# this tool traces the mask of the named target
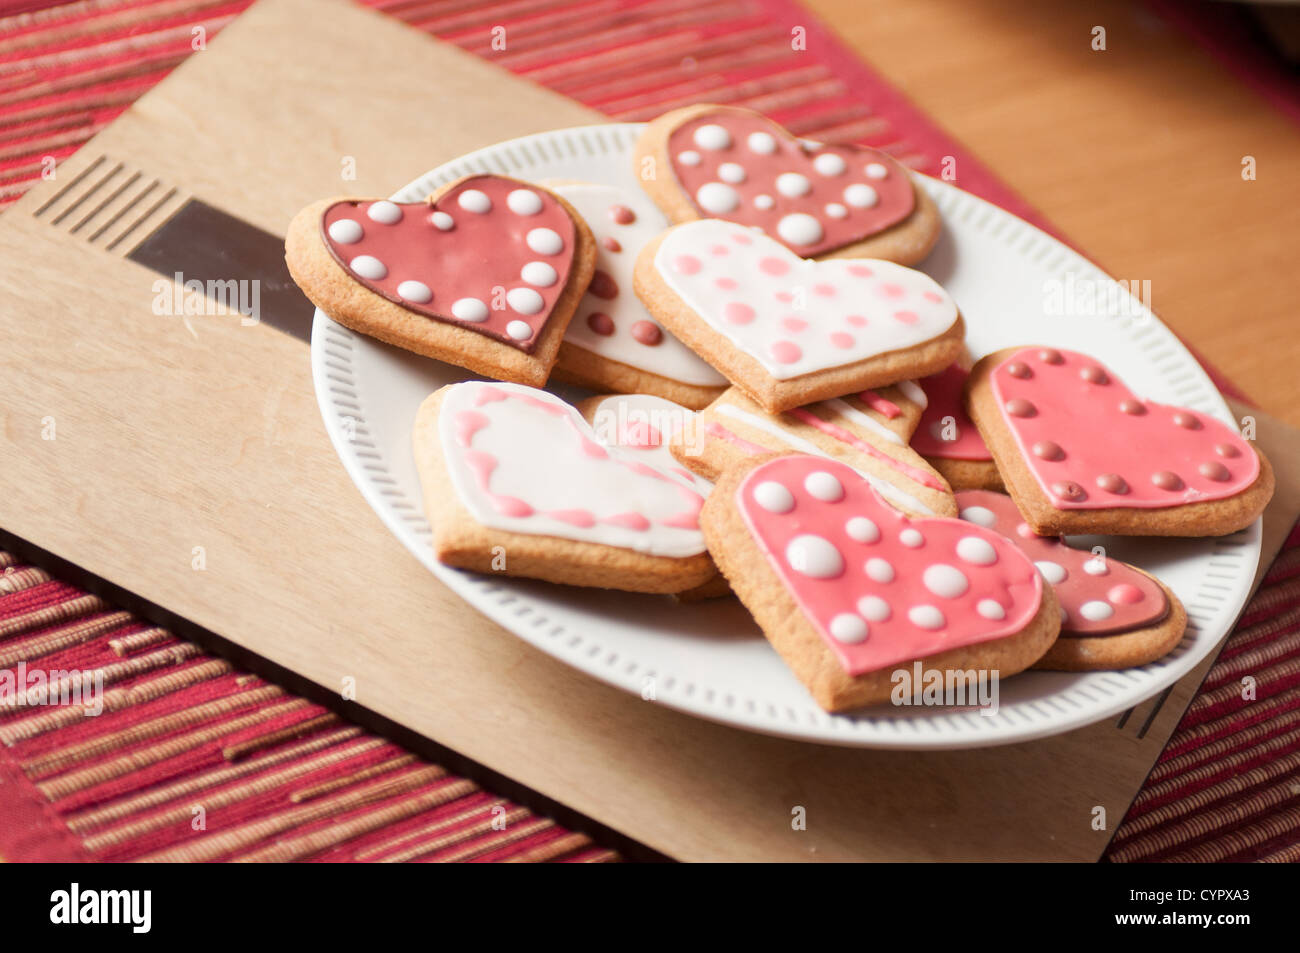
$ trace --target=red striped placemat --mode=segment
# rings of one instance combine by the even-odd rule
[[[0,676],[19,671],[104,672],[104,714],[87,719],[77,705],[49,707],[36,695],[0,715],[0,855],[6,859],[611,860],[616,853],[488,791],[123,612],[0,552]],[[785,0],[495,0],[363,0],[376,7],[619,119],[640,120],[685,102],[722,101],[762,110],[801,135],[831,141],[859,141],[886,149],[916,169],[936,174],[945,156],[959,157],[958,184],[1046,227],[1040,216],[839,43],[807,11]],[[1293,534],[1117,835],[1109,859],[1296,859],[1300,839],[1300,535]],[[55,7],[29,1],[9,6],[31,11],[0,20],[0,209],[17,200],[48,169],[78,148],[190,53],[197,26],[208,39],[248,5],[248,0],[84,0]],[[1254,698],[1242,699],[1242,673],[1255,679]],[[493,50],[493,27],[505,28],[505,49]],[[803,50],[790,43],[794,26],[807,31]],[[72,674],[55,687],[71,690]]]

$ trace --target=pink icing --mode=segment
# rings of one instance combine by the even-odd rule
[[[706,435],[730,443],[749,455],[759,455],[772,452],[770,449],[746,440],[725,427],[713,421],[709,421],[703,424],[703,429]]]
[[[1028,347],[1019,350],[997,365],[990,375],[991,393],[1025,463],[1055,508],[1064,510],[1120,507],[1144,509],[1229,498],[1247,489],[1258,477],[1260,461],[1248,442],[1221,421],[1189,409],[1137,399],[1115,374],[1087,355],[1067,350]]]
[[[978,507],[992,514],[994,523],[990,527],[986,517],[979,524],[1008,538],[1031,560],[1065,571],[1064,579],[1052,583],[1063,612],[1062,636],[1097,636],[1121,633],[1156,624],[1168,614],[1168,601],[1162,589],[1152,579],[1119,560],[1094,557],[1091,552],[1070,548],[1059,537],[1020,533],[1022,518],[1010,496],[989,491],[973,490],[955,494],[959,510],[966,519],[971,508]],[[1112,614],[1103,619],[1088,619],[1079,609],[1087,603],[1100,603],[1108,607]]]
[[[331,254],[362,286],[415,313],[476,332],[530,353],[565,287],[574,260],[576,229],[571,217],[549,192],[506,177],[483,175],[471,177],[433,203],[397,203],[402,218],[389,225],[368,216],[376,201],[345,201],[329,206],[322,217],[322,239]],[[509,291],[523,288],[540,296],[543,306],[533,314],[515,310],[504,298],[494,300],[497,287]],[[555,254],[542,254],[528,247],[527,234],[536,228],[548,228],[560,236],[562,248]],[[548,287],[530,285],[520,277],[524,264],[540,261],[552,266],[559,277]],[[507,195],[521,189],[537,194],[543,207],[534,215],[517,214],[508,207]],[[466,321],[453,315],[452,304],[461,299],[477,299],[487,308],[483,321]],[[386,276],[376,279],[361,277],[351,264],[361,255],[376,259],[386,267]],[[492,209],[482,214],[466,210],[459,203],[460,196],[473,189],[488,196]],[[346,219],[361,227],[360,241],[345,243],[331,238],[330,227]],[[399,291],[404,282],[420,282],[433,293],[428,302],[404,298]],[[444,231],[432,222],[436,212],[450,217],[454,226]],[[526,337],[517,337],[508,330],[517,321],[529,329]]]
[[[1011,542],[993,532],[960,520],[943,518],[910,519],[888,505],[864,479],[844,463],[803,455],[788,455],[759,466],[744,478],[735,497],[747,528],[802,611],[849,675],[860,675],[960,647],[1009,636],[1024,629],[1039,610],[1043,582],[1032,564]],[[772,497],[766,484],[778,484],[794,498],[794,506],[785,513],[764,507]],[[825,490],[825,474],[844,490],[832,503],[813,495],[807,486]],[[973,562],[963,557],[972,538],[995,556],[991,562]]]
[[[820,418],[805,408],[795,408],[787,413],[799,420],[871,457],[891,467],[910,479],[928,488],[946,492],[947,488],[931,473],[900,460],[890,455],[845,429]]]
[[[900,416],[902,411],[896,404],[883,397],[874,390],[865,390],[858,395],[860,400],[870,408],[889,419],[894,419]]]
[[[674,129],[667,138],[672,169],[686,197],[703,217],[719,217],[748,226],[756,226],[780,241],[780,221],[790,214],[810,214],[821,225],[821,239],[805,245],[786,244],[803,257],[814,257],[866,238],[902,221],[912,213],[916,199],[908,173],[886,154],[861,146],[828,145],[809,149],[776,124],[760,116],[723,108],[694,118]],[[702,186],[725,183],[736,195],[739,205],[731,212],[716,214],[700,206],[697,195]],[[723,149],[702,148],[694,139],[697,128],[717,124],[728,131],[731,143]],[[804,195],[784,195],[776,183],[783,172],[804,175],[809,187]],[[752,133],[767,133],[777,142],[772,154],[757,153],[747,143]],[[836,157],[843,162],[843,171],[831,174],[820,172],[815,162],[819,156]],[[846,189],[874,192],[875,203],[865,207],[846,198]],[[718,172],[722,164],[739,165],[744,172],[744,181],[730,182]],[[693,165],[680,161],[683,153],[697,153],[702,160]],[[827,205],[839,205],[846,214],[838,218],[826,213]],[[761,196],[770,197],[773,205],[765,209],[754,203]],[[867,167],[885,171],[883,177],[871,177]]]
[[[913,448],[923,456],[947,459],[991,461],[992,457],[973,422],[964,410],[962,395],[968,372],[955,364],[942,371],[918,382],[929,400],[911,441]],[[948,430],[944,419],[949,417],[953,418],[951,429],[953,439],[946,439],[945,434]]]

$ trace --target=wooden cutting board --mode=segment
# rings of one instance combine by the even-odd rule
[[[0,325],[4,335],[0,462],[6,475],[0,526],[335,692],[353,683],[358,703],[671,856],[683,859],[1097,859],[1201,678],[1202,670],[1128,715],[1063,737],[994,750],[922,753],[838,749],[769,738],[707,723],[640,700],[579,675],[486,621],[440,585],[390,536],[348,480],[327,439],[314,401],[305,336],[312,310],[278,273],[279,238],[295,210],[316,198],[336,194],[379,195],[470,149],[531,132],[598,121],[596,114],[377,14],[326,0],[261,0],[0,219]],[[262,317],[163,314],[176,270],[187,279],[263,277]],[[1297,442],[1261,419],[1260,440],[1278,456],[1278,473],[1300,473]],[[1300,493],[1288,486],[1270,515],[1267,563],[1300,506]],[[1107,810],[1106,830],[1093,830],[1093,807]],[[807,830],[791,829],[795,809],[806,810]]]

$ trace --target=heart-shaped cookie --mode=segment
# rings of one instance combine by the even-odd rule
[[[1250,525],[1272,494],[1272,473],[1263,457],[1232,428],[1205,413],[1140,399],[1110,370],[1088,355],[1062,349],[1026,347],[992,354],[977,363],[968,386],[968,407],[1021,511],[1035,531],[1045,534],[1092,532],[1138,535],[1218,535]]]
[[[711,567],[698,522],[703,497],[690,477],[655,465],[641,450],[602,445],[588,424],[573,407],[550,393],[517,385],[473,381],[450,385],[433,394],[416,418],[415,447],[439,558],[452,565],[576,584],[672,593],[704,582]],[[492,557],[499,548],[500,566]]]
[[[754,466],[735,489],[734,502],[747,530],[786,590],[848,675],[855,676],[959,648],[1008,637],[1025,629],[1039,612],[1043,594],[1042,579],[1032,563],[1008,540],[979,526],[953,519],[910,519],[887,504],[863,478],[845,464],[794,454]]]
[[[925,274],[890,262],[864,259],[809,260],[800,258],[768,237],[733,223],[712,219],[675,226],[641,253],[636,270],[636,290],[653,314],[731,380],[773,411],[936,372],[951,363],[960,350],[963,330],[957,306],[943,288]]]
[[[938,373],[916,382],[924,392],[927,402],[918,426],[911,439],[912,447],[929,461],[955,489],[1002,489],[1002,483],[992,456],[964,407],[964,388],[969,372],[958,362]]]
[[[1186,614],[1176,597],[1156,578],[1102,552],[1075,549],[1056,536],[1038,536],[1022,518],[1013,501],[1003,493],[975,490],[957,493],[960,518],[994,531],[1013,542],[1035,564],[1046,581],[1051,584],[1060,605],[1061,636],[1035,668],[1078,670],[1116,669],[1145,664],[1167,654],[1180,640],[1186,627]]]
[[[643,168],[648,157],[669,167],[671,175],[642,176],[649,191],[675,222],[716,217],[759,229],[803,257],[819,257],[832,252],[910,262],[921,259],[937,235],[938,219],[926,197],[915,189],[907,171],[883,152],[856,145],[808,145],[757,112],[733,107],[699,105],[672,111],[649,124],[636,149]],[[921,217],[906,241],[883,243],[876,250],[857,247],[892,230],[896,234]],[[924,205],[925,216],[917,216],[918,203]]]
[[[658,324],[637,298],[632,287],[634,266],[640,249],[670,226],[664,214],[639,190],[582,182],[551,184],[555,193],[571,203],[587,222],[598,242],[596,271],[576,315],[568,327],[554,373],[556,377],[596,391],[653,394],[694,409],[707,405],[727,384],[717,371]]]
[[[301,212],[290,226],[286,258],[295,280],[319,307],[344,325],[403,347],[500,378],[541,383],[553,364],[560,340],[593,273],[594,246],[589,229],[563,200],[543,188],[501,176],[479,175],[458,180],[421,203],[344,199],[320,202]]]

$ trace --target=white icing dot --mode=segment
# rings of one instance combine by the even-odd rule
[[[373,203],[367,210],[368,217],[375,222],[386,225],[392,225],[401,221],[403,217],[403,210],[396,204],[387,200],[381,200]]]
[[[956,546],[956,553],[962,560],[977,565],[990,565],[996,562],[998,557],[995,549],[991,543],[984,539],[976,537],[963,537]]]
[[[506,331],[509,336],[520,341],[528,339],[533,334],[533,329],[528,323],[521,320],[512,320],[507,324]]]
[[[844,489],[842,484],[834,475],[824,471],[817,471],[808,475],[805,480],[804,485],[807,492],[814,497],[825,502],[836,502],[844,497]]]
[[[723,181],[729,183],[736,184],[744,182],[746,178],[746,173],[744,168],[740,164],[728,162],[721,165],[718,170],[718,177]]]
[[[848,212],[845,206],[839,203],[829,203],[824,208],[825,213],[829,217],[837,219],[841,219],[846,217]]]
[[[476,189],[467,189],[458,196],[458,203],[461,208],[467,211],[478,214],[484,214],[492,210],[492,203],[490,197],[485,193]]]
[[[701,155],[696,151],[692,150],[686,150],[678,154],[677,159],[679,163],[688,166],[698,166],[702,160]]]
[[[903,530],[899,533],[899,540],[901,544],[909,548],[917,548],[924,544],[924,538],[920,531],[910,527]]]
[[[879,200],[877,191],[870,186],[862,183],[857,183],[847,187],[843,194],[845,200],[849,205],[860,208],[866,208],[875,206]]]
[[[850,613],[839,613],[831,621],[829,627],[830,634],[838,641],[842,643],[859,643],[865,640],[868,634],[868,627],[865,621],[857,615]]]
[[[1086,562],[1083,567],[1085,572],[1090,575],[1104,575],[1108,574],[1108,569],[1105,559],[1101,557],[1095,557]]]
[[[908,610],[908,617],[911,622],[921,628],[935,630],[943,627],[946,622],[944,615],[937,607],[929,605],[918,605]]]
[[[769,210],[774,207],[775,201],[772,196],[765,194],[756,195],[753,201],[754,206],[760,210]]]
[[[844,567],[842,556],[834,544],[822,537],[811,534],[802,534],[793,538],[786,546],[785,559],[792,569],[811,578],[831,578],[841,575]]]
[[[992,620],[1000,620],[1006,617],[1005,609],[999,603],[992,599],[981,599],[976,607],[976,611],[985,618]]]
[[[857,601],[857,610],[869,621],[880,622],[887,620],[892,614],[889,604],[882,598],[873,595],[863,597]]]
[[[417,303],[426,303],[432,299],[433,295],[432,290],[422,282],[414,280],[404,280],[397,286],[397,294],[405,300]]]
[[[733,143],[730,134],[722,125],[712,124],[707,124],[699,127],[694,131],[693,138],[695,144],[701,148],[709,150],[720,150],[728,147]]]
[[[527,262],[522,268],[520,275],[525,282],[538,287],[551,287],[558,279],[558,275],[555,269],[550,264],[539,261]]]
[[[1080,615],[1085,619],[1089,621],[1102,621],[1113,615],[1114,609],[1108,603],[1096,600],[1083,603],[1078,610]]]
[[[517,189],[510,192],[507,196],[507,205],[511,211],[517,214],[529,216],[540,213],[543,208],[543,201],[539,193],[526,189]]]
[[[486,303],[478,299],[469,297],[456,300],[452,305],[451,309],[453,316],[464,321],[477,322],[485,321],[489,313]]]
[[[807,177],[799,173],[787,172],[779,175],[776,180],[776,189],[782,195],[789,198],[796,198],[807,194],[811,189],[811,183]]]
[[[995,514],[987,508],[980,506],[972,506],[960,510],[960,518],[966,521],[971,522],[986,528],[993,528],[996,522]]]
[[[846,169],[846,162],[840,155],[833,153],[821,153],[814,159],[813,164],[816,171],[823,176],[834,176],[842,174]]]
[[[868,177],[877,180],[884,179],[888,174],[888,170],[885,165],[878,163],[871,163],[866,166],[864,171]]]
[[[530,315],[536,314],[543,309],[545,302],[541,295],[531,288],[517,287],[507,291],[506,298],[509,307],[518,313]]]
[[[739,203],[739,194],[731,186],[718,182],[711,182],[703,185],[697,190],[696,199],[701,208],[712,214],[724,214],[734,211]]]
[[[339,219],[331,224],[328,228],[328,235],[334,241],[341,244],[353,244],[361,240],[364,234],[361,224],[351,219]]]
[[[440,230],[445,231],[451,230],[455,224],[454,220],[451,215],[443,211],[437,211],[432,214],[431,219],[432,224]]]
[[[933,594],[945,598],[957,598],[966,592],[969,587],[969,582],[965,574],[955,567],[947,564],[932,564],[923,571],[923,583]]]
[[[868,518],[859,516],[851,518],[846,524],[845,531],[850,538],[861,543],[873,543],[879,540],[881,534],[876,524]]]
[[[788,512],[794,507],[795,501],[793,496],[785,486],[774,481],[764,481],[756,486],[754,492],[754,498],[757,504],[767,511],[780,514]]]
[[[782,217],[777,226],[778,233],[782,240],[794,245],[810,245],[820,241],[824,234],[821,224],[812,216],[805,213],[794,213]]]
[[[882,583],[891,582],[895,576],[894,568],[887,560],[874,556],[865,563],[865,571],[868,577],[874,581]]]
[[[1066,577],[1067,573],[1065,569],[1057,563],[1050,561],[1036,561],[1035,565],[1046,580],[1050,583],[1055,585],[1063,581]]]
[[[350,263],[351,270],[361,277],[372,280],[380,280],[387,276],[388,271],[385,265],[377,258],[367,255],[361,255],[352,259]]]
[[[531,250],[539,254],[552,255],[559,254],[564,248],[564,241],[558,233],[549,228],[535,228],[526,233],[526,243]]]
[[[754,132],[749,135],[747,139],[747,145],[750,151],[763,155],[768,155],[774,153],[777,147],[776,139],[770,134],[765,132]]]

